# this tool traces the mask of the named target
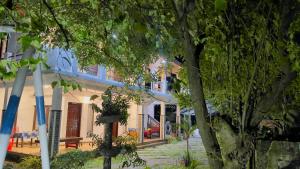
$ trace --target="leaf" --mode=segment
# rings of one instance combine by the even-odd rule
[[[92,95],[90,98],[90,100],[94,100],[100,96],[96,95]]]
[[[69,92],[69,88],[68,87],[64,87],[64,93],[68,93]]]
[[[82,91],[82,88],[80,84],[77,84],[78,90],[81,91]]]
[[[45,69],[49,70],[51,68],[47,63],[43,62],[43,65]]]
[[[215,0],[215,9],[218,11],[222,11],[226,10],[227,6],[227,4],[226,0]]]
[[[31,37],[27,36],[22,36],[24,37],[21,37],[19,41],[21,42],[22,50],[24,51],[30,46],[31,42]]]
[[[41,48],[41,42],[39,40],[35,39],[36,40],[31,41],[31,45],[35,48],[37,49]]]
[[[77,84],[75,83],[73,83],[71,84],[72,90],[76,90],[77,88]]]
[[[53,81],[51,84],[51,86],[53,89],[58,85],[58,81]]]

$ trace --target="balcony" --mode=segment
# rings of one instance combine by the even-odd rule
[[[62,50],[57,48],[55,49],[51,49],[47,51],[48,60],[47,62],[50,67],[52,71],[69,76],[72,76],[81,79],[89,80],[119,87],[123,87],[124,85],[122,78],[117,74],[117,72],[112,69],[107,68],[103,65],[95,65],[83,68],[79,67],[77,60],[75,56],[72,52]],[[154,82],[145,83],[142,87],[147,89],[151,91],[152,93],[157,94],[155,93],[167,94],[167,82],[165,79],[165,82],[160,81]],[[141,88],[137,85],[132,87],[135,89]],[[165,85],[166,87],[162,87]]]

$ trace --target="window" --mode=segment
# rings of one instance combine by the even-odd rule
[[[46,127],[48,130],[49,117],[51,106],[49,105],[45,105],[45,113],[46,123]],[[36,106],[34,106],[34,110],[33,123],[33,130],[37,130],[38,129],[37,116],[36,110]]]
[[[0,39],[0,59],[6,58],[5,57],[5,53],[7,49],[7,39],[6,38],[4,39]]]

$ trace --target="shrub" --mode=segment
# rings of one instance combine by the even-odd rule
[[[3,169],[15,169],[14,165],[11,163],[6,163],[5,165],[4,163]]]
[[[30,157],[25,157],[18,165],[17,163],[17,168],[20,169],[42,169],[41,165],[41,161],[40,157],[34,156],[28,156]]]
[[[166,139],[169,144],[172,143],[173,144],[179,142],[177,141],[181,141],[181,138],[180,137],[176,137],[169,135],[171,136],[166,137]]]
[[[58,156],[54,158],[54,159],[51,163],[51,168],[60,169],[81,169],[89,159],[91,159],[95,157],[95,153],[94,152],[86,151],[75,150]]]

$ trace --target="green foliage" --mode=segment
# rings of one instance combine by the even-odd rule
[[[186,138],[187,139],[191,138],[190,137],[197,128],[197,126],[193,125],[195,126],[190,126],[190,124],[188,120],[187,119],[183,119],[182,124],[180,126],[183,131]]]
[[[34,156],[30,156],[25,158],[18,164],[17,163],[17,168],[22,169],[42,169],[41,165],[41,161],[40,157]]]
[[[181,138],[180,137],[176,137],[169,135],[170,136],[166,136],[166,138],[165,138],[169,144],[175,144],[179,142],[180,140],[181,142]]]
[[[215,9],[218,11],[226,10],[227,5],[226,2],[227,4],[226,0],[215,0]]]
[[[42,58],[38,57],[40,58],[28,57],[30,58],[23,59],[19,61],[11,60],[0,60],[0,78],[4,79],[5,80],[9,80],[13,79],[16,75],[17,70],[22,67],[27,67],[31,70],[34,71],[36,67],[36,65],[41,63],[44,67],[45,69],[49,68],[47,64],[46,63],[46,59]]]
[[[136,153],[137,148],[136,145],[137,143],[135,138],[131,136],[118,136],[115,141],[116,145],[122,149],[120,154],[122,159],[121,166],[122,168],[127,167],[135,167],[144,166],[146,165],[146,161],[140,158],[137,152]]]
[[[68,93],[69,91],[76,90],[82,91],[82,86],[77,82],[73,80],[67,80],[62,78],[58,81],[54,81],[51,83],[51,87],[53,88],[57,87],[57,86],[62,88],[64,92],[64,93]]]
[[[127,124],[127,120],[129,116],[127,109],[129,108],[129,98],[125,96],[120,93],[113,93],[113,92],[112,88],[108,88],[101,97],[102,101],[102,108],[99,108],[97,104],[93,103],[92,104],[92,108],[95,112],[99,113],[96,118],[96,124],[99,125],[104,123],[102,120],[103,117],[116,116],[120,116],[119,121],[122,125],[126,125]],[[91,96],[90,100],[94,100],[98,98],[98,96],[94,95],[92,96]]]
[[[185,152],[184,156],[182,156],[182,160],[184,167],[185,167],[189,169],[195,169],[199,168],[200,164],[200,162],[196,160],[195,159],[191,154],[190,152]]]
[[[6,163],[5,165],[4,163],[3,169],[15,169],[14,165],[11,163]]]
[[[95,157],[95,153],[93,152],[84,151],[78,150],[74,150],[58,156],[54,158],[51,162],[51,168],[60,169],[79,169],[83,168],[86,162],[91,159]]]

